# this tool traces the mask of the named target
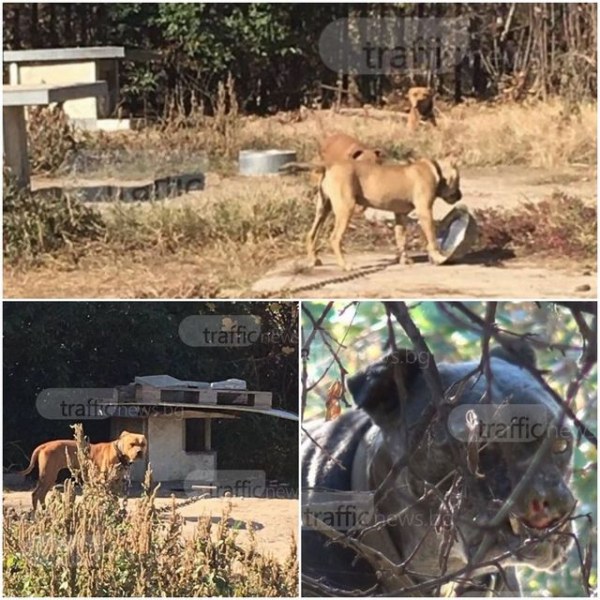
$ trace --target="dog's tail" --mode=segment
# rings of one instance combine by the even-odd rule
[[[287,174],[294,174],[300,172],[306,172],[311,171],[313,172],[324,173],[326,169],[325,165],[323,163],[309,162],[290,162],[281,166],[278,170],[280,173]]]
[[[34,468],[37,462],[38,456],[42,446],[38,446],[34,451],[31,457],[30,463],[28,467],[24,470],[17,473],[19,475],[26,475],[30,473]]]

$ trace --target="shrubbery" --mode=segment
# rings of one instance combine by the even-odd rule
[[[97,239],[103,236],[105,227],[103,219],[98,213],[56,188],[34,192],[17,186],[13,175],[5,168],[3,177],[4,241],[4,256],[12,261],[31,259],[41,254],[55,251],[71,245],[78,241]]]
[[[228,523],[228,510],[215,526],[209,517],[201,517],[191,538],[182,537],[183,522],[174,505],[165,512],[155,506],[156,489],[151,482],[151,472],[147,471],[142,498],[132,507],[112,491],[105,478],[85,454],[81,426],[76,432],[81,468],[73,472],[84,483],[81,496],[76,496],[73,480],[67,480],[63,492],[49,494],[45,508],[29,516],[18,515],[14,509],[4,510],[4,545],[3,552],[4,594],[8,596],[114,596],[118,597],[189,596],[199,597],[222,596],[297,596],[298,566],[295,541],[291,540],[290,556],[284,564],[256,552],[255,548],[244,549],[237,542],[237,535]]]
[[[476,210],[475,216],[480,228],[480,246],[488,250],[509,247],[529,252],[548,253],[557,256],[583,258],[595,258],[597,250],[596,220],[597,214],[595,207],[584,202],[580,198],[570,197],[560,193],[556,193],[546,200],[535,203],[531,202],[524,204],[520,209],[508,211],[496,209]]]

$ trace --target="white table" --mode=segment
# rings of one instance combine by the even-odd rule
[[[3,140],[6,163],[13,171],[20,186],[29,187],[30,177],[29,160],[27,146],[27,136],[25,116],[25,106],[46,106],[50,104],[69,100],[92,97],[99,98],[106,98],[108,93],[106,82],[80,83],[65,85],[3,85]]]
[[[3,63],[9,66],[9,85],[32,85],[41,84],[64,85],[75,83],[91,83],[104,80],[108,85],[108,95],[105,101],[99,102],[94,98],[72,100],[65,103],[64,110],[69,117],[77,126],[89,129],[98,129],[129,128],[129,121],[114,117],[117,110],[120,98],[119,72],[120,64],[124,61],[148,62],[160,59],[160,54],[149,50],[142,50],[118,46],[107,46],[103,47],[82,47],[10,50],[3,52]]]

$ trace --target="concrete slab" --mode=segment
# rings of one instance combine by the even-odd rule
[[[146,61],[158,58],[160,57],[160,53],[152,51],[128,48],[120,46],[95,46],[93,47],[83,47],[61,48],[16,50],[3,52],[3,62],[8,63],[57,62],[67,61],[116,59],[125,59],[139,61]]]
[[[377,253],[347,254],[347,258],[357,268],[350,272],[344,272],[337,266],[332,255],[323,254],[323,266],[308,269],[305,257],[281,263],[252,286],[252,291],[262,296],[306,298],[416,298],[497,298],[528,299],[595,298],[597,282],[595,269],[583,265],[570,266],[564,262],[554,261],[540,257],[537,262],[514,258],[479,260],[477,256],[466,257],[464,263],[436,267],[428,263],[425,255],[413,256],[415,263],[408,265],[393,264],[375,272],[368,270],[393,260],[393,251],[386,254]],[[557,290],[561,290],[562,295],[557,296]]]
[[[7,107],[12,106],[24,106],[47,105],[52,103],[63,102],[68,100],[92,97],[106,97],[108,92],[107,84],[103,81],[96,82],[79,83],[64,85],[39,84],[29,85],[3,85],[3,106]]]

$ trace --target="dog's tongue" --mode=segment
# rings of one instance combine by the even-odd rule
[[[534,499],[531,503],[529,507],[528,513],[523,520],[530,528],[543,529],[549,527],[554,522],[555,522],[558,516],[546,503],[543,503],[536,499]]]

